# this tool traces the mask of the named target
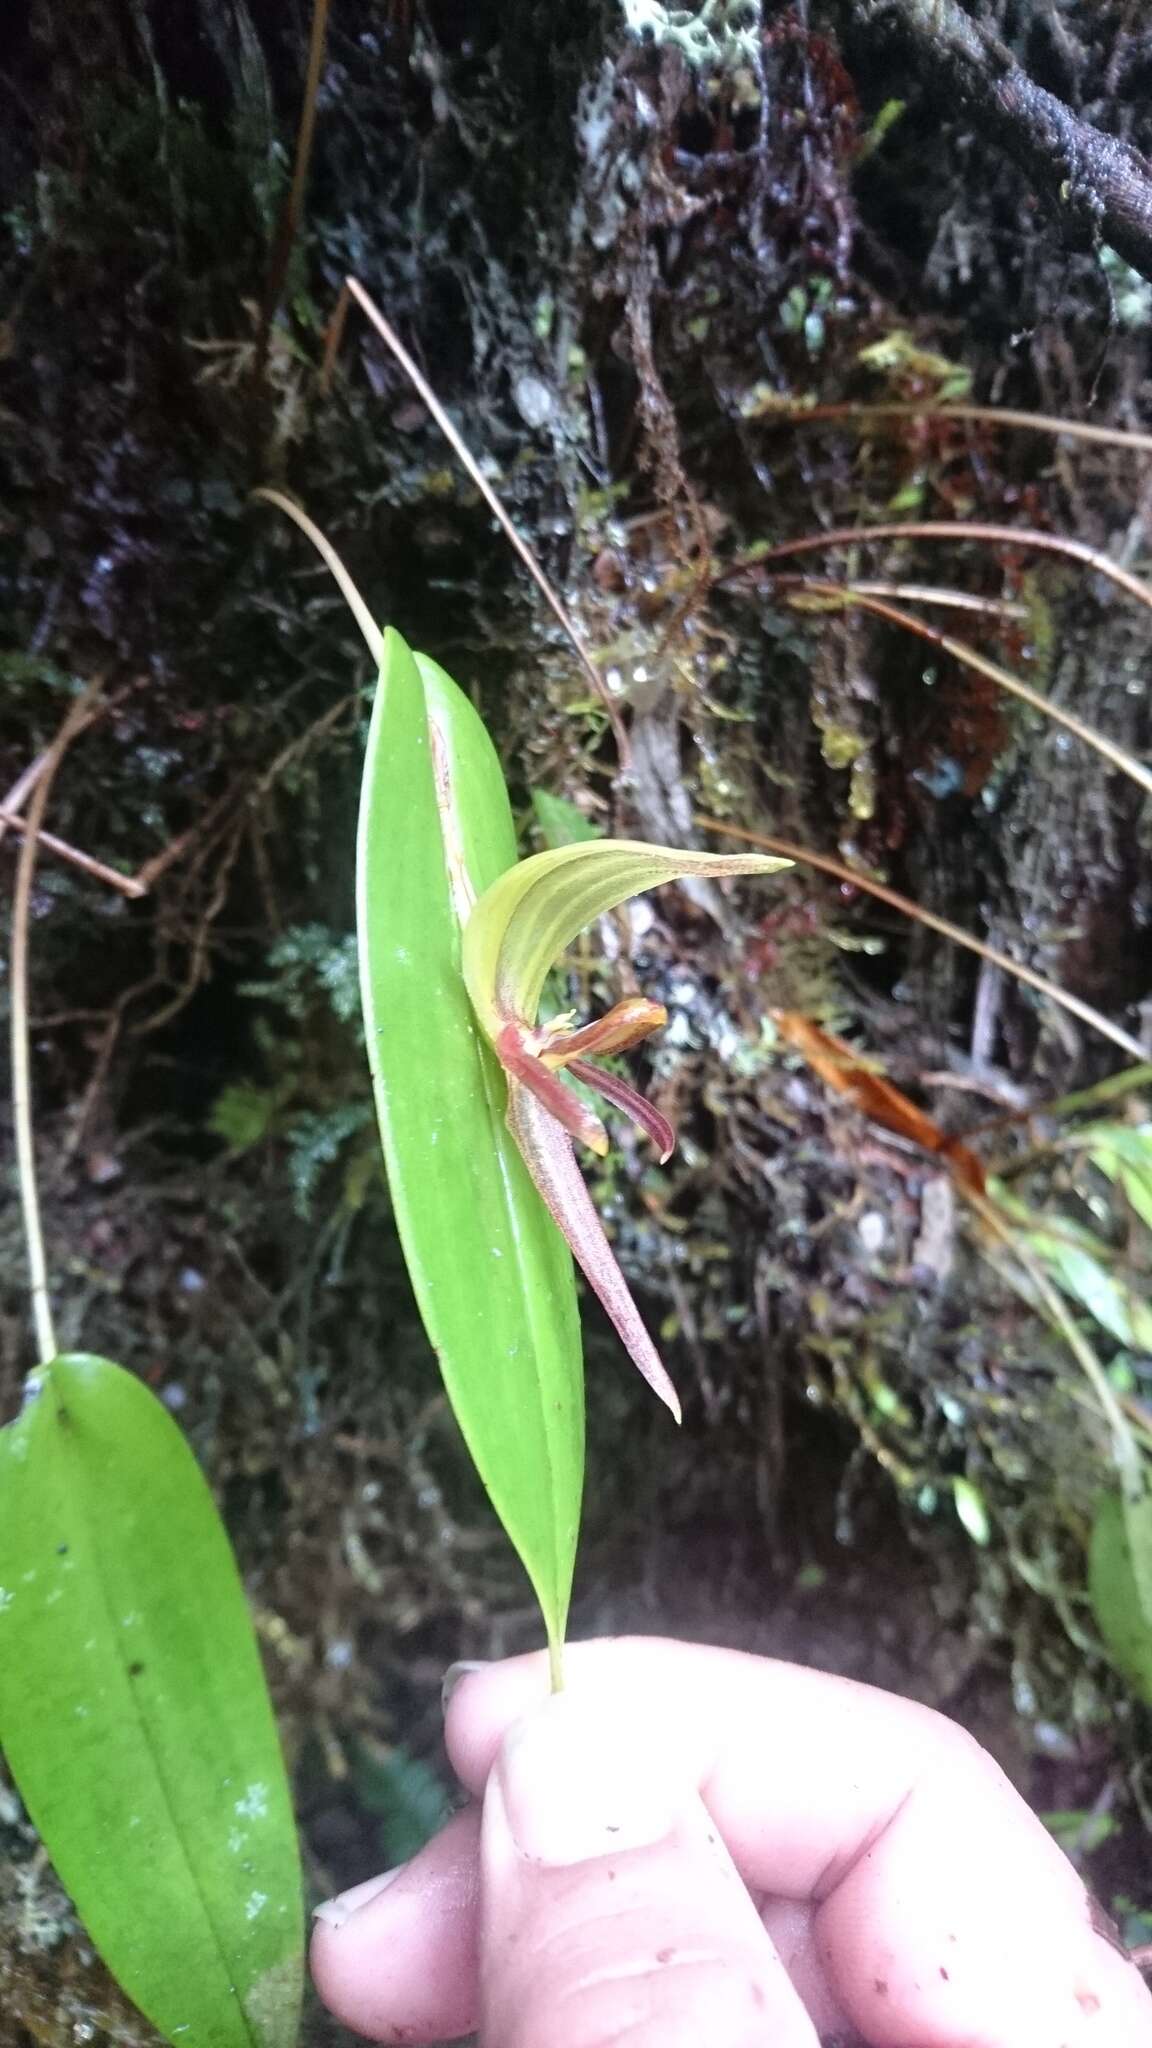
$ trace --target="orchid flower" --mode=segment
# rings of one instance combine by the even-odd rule
[[[610,1147],[603,1121],[564,1080],[569,1074],[629,1116],[667,1160],[675,1145],[675,1132],[666,1117],[639,1091],[588,1058],[627,1050],[667,1022],[663,1006],[642,996],[629,997],[592,1022],[575,1027],[572,1012],[539,1024],[536,1014],[547,975],[564,949],[591,921],[646,889],[683,878],[770,873],[790,866],[788,861],[758,856],[714,856],[631,841],[602,840],[565,847],[520,861],[487,889],[470,913],[463,935],[463,969],[474,1013],[501,1063],[508,1090],[507,1123],[537,1190],[643,1377],[679,1420],[680,1402],[631,1296],[574,1156],[573,1138],[603,1157]]]

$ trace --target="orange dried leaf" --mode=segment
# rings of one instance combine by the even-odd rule
[[[979,1194],[984,1192],[985,1178],[981,1162],[968,1147],[945,1132],[924,1110],[870,1067],[849,1043],[825,1031],[801,1012],[773,1010],[773,1020],[783,1040],[799,1052],[826,1085],[883,1128],[943,1159],[963,1189]]]

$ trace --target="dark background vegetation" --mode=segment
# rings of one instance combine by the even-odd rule
[[[710,15],[597,0],[334,0],[308,199],[261,368],[260,312],[301,104],[310,10],[257,0],[31,0],[0,23],[3,247],[0,782],[6,790],[51,738],[75,689],[99,673],[109,709],[65,763],[49,821],[61,836],[153,886],[133,902],[45,856],[34,899],[34,1038],[42,1169],[61,1338],[135,1368],[175,1410],[214,1481],[243,1563],[297,1775],[311,1880],[321,1896],[400,1856],[437,1808],[438,1679],[445,1663],[536,1641],[528,1592],[466,1468],[410,1299],[379,1169],[356,1006],[350,866],[369,669],[344,605],[295,532],[247,493],[268,480],[294,491],[338,545],[374,607],[472,690],[501,748],[532,847],[531,790],[567,796],[602,826],[676,843],[697,809],[860,861],[1138,1029],[1151,988],[1149,851],[1137,793],[1095,759],[885,628],[798,616],[761,587],[706,588],[701,552],[916,511],[1040,524],[1142,562],[1151,500],[1146,460],[957,424],[800,428],[744,417],[755,389],[832,399],[931,395],[949,358],[984,399],[1134,426],[1148,421],[1151,287],[989,141],[869,5],[720,5]],[[630,1275],[687,1401],[678,1437],[589,1316],[590,1475],[575,1628],[682,1631],[823,1664],[927,1699],[973,1726],[1043,1810],[1073,1810],[1068,1837],[1108,1900],[1147,1908],[1148,1728],[1097,1650],[1082,1591],[1084,1534],[1102,1463],[1072,1362],[956,1224],[939,1166],[867,1125],[771,1039],[775,1004],[847,1031],[953,1131],[1100,1078],[1113,1049],[860,894],[800,871],[724,906],[674,891],[590,950],[577,972],[582,1007],[638,982],[672,1013],[654,1073],[683,1145],[663,1172],[626,1139],[597,1184]],[[1145,621],[1093,578],[962,547],[870,555],[871,572],[1014,596],[1028,626],[984,645],[1133,750],[1149,748]],[[77,1941],[14,1803],[4,1794],[0,2043],[143,2040]],[[981,13],[1040,84],[1108,134],[1152,148],[1152,36],[1124,0],[990,0]],[[326,390],[317,371],[341,278],[355,272],[414,348],[620,689],[635,752],[629,781],[573,658],[397,368],[357,317]],[[0,1392],[7,1417],[31,1359],[15,1203],[3,1223]],[[958,1478],[984,1503],[991,1540],[976,1545],[956,1514]]]

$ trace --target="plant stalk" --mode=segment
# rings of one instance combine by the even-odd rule
[[[1053,723],[1057,723],[1152,795],[1152,770],[1128,751],[968,644],[936,628],[927,621],[855,584],[842,584],[807,578],[801,580],[795,595],[801,598],[806,591],[817,597],[841,598],[845,608],[862,609],[923,639],[961,663],[979,673]],[[782,580],[787,596],[787,578]]]
[[[704,830],[737,839],[830,874],[842,882],[857,887],[910,918],[972,952],[1043,995],[1110,1040],[1137,1061],[1145,1062],[1148,1048],[1081,999],[968,932],[864,874],[831,857],[822,855],[800,844],[754,832],[697,813],[692,822]]]
[[[756,553],[752,559],[734,562],[714,578],[714,585],[726,585],[738,577],[753,575],[767,564],[799,554],[833,548],[866,546],[880,540],[917,540],[972,541],[1063,556],[1106,578],[1146,608],[1152,608],[1152,587],[1096,549],[1073,538],[1036,529],[979,521],[924,520],[920,521],[889,521],[867,526],[832,529],[772,544]]]
[[[44,851],[52,853],[131,899],[138,899],[147,893],[146,885],[137,877],[126,875],[48,832],[42,831],[38,835],[40,846]],[[7,807],[0,807],[0,826],[26,836],[28,825],[24,817]]]
[[[1091,1387],[1111,1437],[1114,1463],[1122,1481],[1132,1485],[1141,1472],[1141,1457],[1119,1399],[1100,1362],[1067,1309],[1059,1293],[1011,1223],[1001,1215],[993,1202],[964,1188],[963,1195],[993,1237],[1021,1268],[1045,1315],[1070,1349]]]
[[[303,207],[314,137],[317,99],[324,58],[330,0],[314,0],[305,86],[296,142],[292,182],[278,222],[261,308],[253,362],[253,389],[259,398],[267,366],[272,325],[282,293]]]
[[[49,1363],[58,1353],[48,1283],[48,1275],[37,1179],[32,1110],[28,990],[29,930],[31,899],[42,822],[55,775],[74,734],[84,722],[103,681],[99,678],[74,702],[47,754],[30,803],[18,860],[13,898],[11,954],[11,1083],[17,1169],[28,1261],[31,1307],[40,1365]]]
[[[347,277],[334,321],[325,363],[327,373],[342,331],[344,309],[350,294],[383,339],[421,399],[540,592],[564,632],[605,711],[615,739],[622,773],[627,771],[630,760],[630,745],[627,730],[605,681],[574,622],[552,586],[531,548],[521,535],[487,477],[411,355],[373,300],[355,278]]]
[[[1152,434],[1102,426],[1069,418],[964,402],[879,402],[812,404],[783,397],[766,402],[763,412],[751,408],[746,416],[760,424],[802,425],[844,421],[892,419],[949,419],[1038,432],[1053,437],[1127,449],[1134,453],[1152,454]]]
[[[548,1645],[550,1691],[554,1694],[564,1691],[564,1637],[554,1637],[550,1635]]]

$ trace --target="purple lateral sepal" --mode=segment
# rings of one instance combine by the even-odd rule
[[[656,1147],[661,1163],[667,1161],[675,1148],[676,1134],[671,1122],[641,1093],[625,1080],[583,1059],[571,1057],[566,1063],[567,1071],[597,1092],[628,1116],[651,1140]]]
[[[638,1370],[679,1423],[681,1416],[680,1401],[640,1316],[579,1169],[568,1133],[538,1094],[522,1084],[509,1071],[507,1124],[536,1188]]]

